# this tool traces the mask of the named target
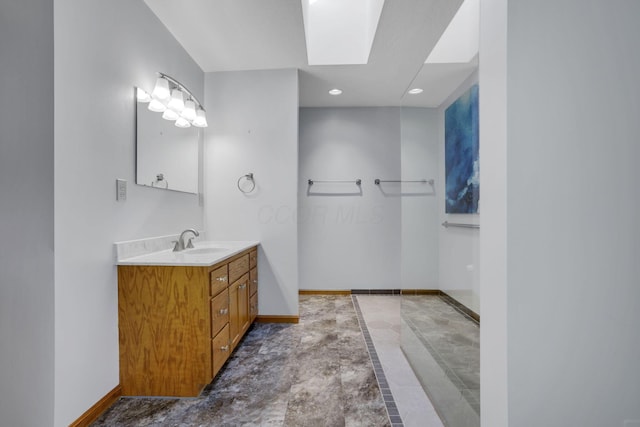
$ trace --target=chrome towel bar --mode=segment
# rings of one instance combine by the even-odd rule
[[[354,183],[359,186],[361,185],[361,179],[351,180],[316,180],[308,179],[308,185],[312,185],[315,183]]]
[[[441,224],[446,228],[451,227],[465,228],[478,229],[479,229],[481,225],[477,224],[457,223],[451,223],[447,221],[446,221]]]
[[[375,185],[379,185],[382,183],[425,183],[431,185],[435,184],[433,179],[427,180],[428,179],[416,180],[387,180],[375,179],[374,181]]]

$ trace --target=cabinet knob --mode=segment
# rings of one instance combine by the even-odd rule
[[[239,289],[245,289],[247,284],[246,283],[242,283],[244,284],[239,285]]]
[[[221,352],[222,351],[226,351],[225,352],[229,350],[229,345],[227,345],[220,347]]]
[[[225,282],[227,281],[227,277],[225,276],[221,277],[217,277],[216,280],[220,282]]]
[[[223,315],[228,313],[228,309],[226,308],[221,309],[219,310],[219,314]]]
[[[257,279],[253,279],[253,283],[256,284],[258,283],[258,280]]]

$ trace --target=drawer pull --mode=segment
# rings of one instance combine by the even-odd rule
[[[227,281],[227,277],[225,276],[221,277],[217,277],[216,280],[220,282],[225,282]]]
[[[225,346],[220,347],[220,350],[226,352],[229,350],[229,345],[225,345]]]
[[[219,310],[219,314],[224,315],[228,313],[228,308],[224,308]]]

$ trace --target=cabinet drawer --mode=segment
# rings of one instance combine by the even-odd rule
[[[229,283],[233,283],[244,274],[249,271],[249,255],[247,254],[229,263]]]
[[[216,297],[212,299],[211,304],[212,333],[212,337],[216,335],[229,321],[229,294],[227,288],[223,292],[219,293]]]
[[[215,376],[219,371],[225,362],[228,358],[230,353],[229,332],[229,325],[226,325],[212,340],[212,370],[213,368],[212,376]]]
[[[227,289],[229,282],[228,280],[227,265],[225,265],[219,268],[218,268],[210,273],[210,296],[214,296],[221,292],[222,290]]]
[[[256,267],[257,265],[257,250],[254,250],[250,252],[249,257],[249,267],[252,268]]]
[[[250,297],[250,304],[249,302],[250,308],[250,322],[254,321],[258,314],[258,294],[256,293]]]
[[[258,277],[257,268],[255,267],[250,270],[249,285],[249,295],[252,295],[256,293],[258,288]]]

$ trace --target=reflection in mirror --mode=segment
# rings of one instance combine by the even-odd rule
[[[199,161],[199,149],[200,129],[196,127],[181,128],[174,125],[173,121],[163,119],[161,114],[151,111],[146,107],[150,104],[136,101],[136,183],[140,185],[191,193],[198,193]]]
[[[453,56],[455,49],[448,47],[443,50],[448,56],[436,58],[437,47],[431,50],[431,60],[424,64],[410,85],[402,101],[401,113],[402,179],[434,178],[434,197],[402,198],[402,213],[403,289],[417,288],[421,291],[403,293],[401,301],[401,348],[439,416],[444,426],[480,426],[480,335],[479,322],[480,302],[478,266],[480,213],[450,213],[445,210],[447,176],[446,171],[451,168],[452,135],[472,136],[467,123],[474,124],[473,114],[463,115],[466,120],[451,122],[447,109],[466,95],[478,82],[479,53],[463,51],[458,60]],[[477,38],[478,6],[480,0],[465,0],[446,31],[452,32],[455,22],[467,22],[467,17],[462,20],[459,13],[476,10],[474,25],[462,25],[463,33]],[[455,145],[453,151],[464,160],[471,154]],[[477,40],[470,40],[461,46],[477,46]],[[408,282],[412,274],[416,275],[412,282]]]

